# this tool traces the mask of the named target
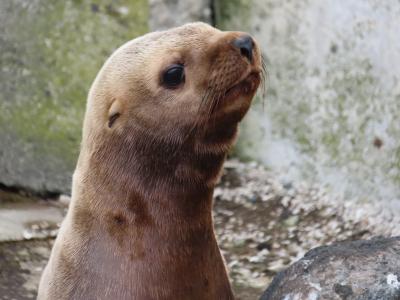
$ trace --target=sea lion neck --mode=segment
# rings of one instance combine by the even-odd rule
[[[89,163],[84,164],[78,163],[77,172],[88,178],[96,178],[88,181],[96,185],[103,185],[95,188],[103,189],[106,185],[114,191],[137,194],[151,205],[156,205],[161,201],[170,201],[170,207],[176,209],[180,208],[184,214],[186,209],[190,210],[197,205],[204,205],[199,202],[206,202],[207,212],[211,214],[212,193],[222,167],[226,154],[222,151],[215,152],[211,151],[196,152],[196,138],[187,136],[185,140],[171,137],[161,139],[139,128],[128,128],[124,133],[107,133],[101,138],[95,138],[106,142],[92,146],[92,150],[82,154],[80,159]],[[113,201],[118,201],[115,196]]]

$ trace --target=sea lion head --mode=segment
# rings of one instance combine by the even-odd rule
[[[182,145],[190,138],[198,151],[207,151],[208,148],[217,151],[224,151],[231,145],[236,134],[237,123],[243,118],[260,83],[261,67],[260,49],[254,39],[244,32],[224,32],[203,23],[193,23],[165,31],[150,33],[129,42],[118,49],[108,60],[99,73],[90,91],[84,133],[100,131],[104,134],[114,134],[127,135],[131,132],[139,130],[152,138]]]

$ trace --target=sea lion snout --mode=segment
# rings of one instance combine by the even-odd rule
[[[248,110],[252,99],[261,81],[262,75],[262,61],[260,48],[254,38],[247,33],[234,31],[223,31],[216,35],[220,38],[215,42],[215,46],[210,46],[211,49],[215,49],[216,54],[210,69],[211,76],[208,83],[214,97],[210,97],[214,100],[215,105],[212,110],[215,113],[224,115],[232,113],[242,116],[235,121],[240,120]]]
[[[255,43],[253,39],[250,35],[246,34],[243,35],[238,37],[233,40],[233,46],[237,48],[240,52],[242,56],[246,57],[249,60],[250,64],[253,60],[253,49],[255,45]]]

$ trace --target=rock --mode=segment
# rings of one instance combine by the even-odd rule
[[[149,0],[150,11],[149,24],[151,30],[161,30],[182,25],[189,22],[200,21],[211,23],[212,13],[210,0],[188,0],[184,1],[168,0]]]
[[[28,0],[1,0],[0,5],[0,135],[0,184],[31,190],[37,193],[68,193],[70,189],[71,175],[76,163],[78,152],[87,92],[98,70],[112,51],[126,41],[147,31],[147,0],[123,0],[116,2],[105,0],[92,1],[88,0],[75,1],[71,0],[62,1]]]
[[[400,300],[400,236],[392,238],[379,238],[349,242],[343,242],[316,248],[310,251],[299,261],[277,275],[263,295],[260,300],[328,299],[349,300]]]
[[[32,239],[45,239],[51,237],[55,237],[58,232],[58,228],[64,217],[64,208],[42,201],[33,201],[30,203],[8,203],[0,205],[0,243],[4,242],[25,240]]]
[[[27,241],[0,243],[0,299],[5,300],[17,299],[20,300],[35,300],[37,297],[37,290],[40,278],[44,268],[49,258],[51,250],[53,244],[53,240],[31,240]]]

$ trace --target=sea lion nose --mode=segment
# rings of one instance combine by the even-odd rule
[[[251,36],[245,34],[234,39],[233,44],[235,47],[239,49],[242,56],[246,57],[249,61],[250,62],[252,62],[253,56],[253,52],[254,42]]]

